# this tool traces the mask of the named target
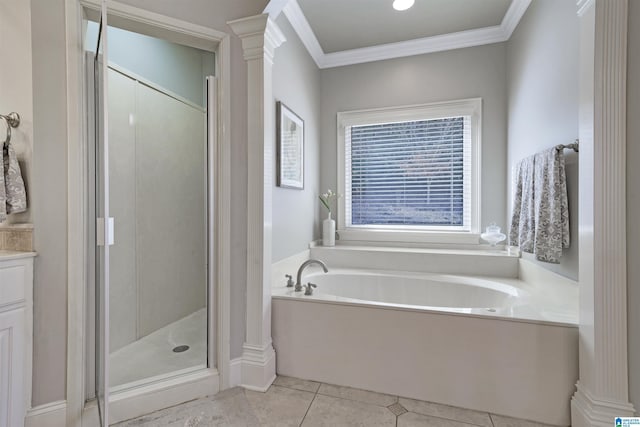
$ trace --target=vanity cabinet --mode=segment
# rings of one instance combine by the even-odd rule
[[[0,427],[12,427],[23,426],[26,412],[30,406],[31,395],[32,335],[33,253],[0,251]]]

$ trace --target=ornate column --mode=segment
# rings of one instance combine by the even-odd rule
[[[241,384],[246,388],[265,392],[275,378],[275,353],[272,345],[271,332],[271,288],[272,238],[272,199],[275,126],[275,108],[272,90],[272,70],[274,51],[285,41],[285,37],[275,23],[265,14],[232,21],[228,23],[234,32],[242,41],[244,58],[247,62],[248,114],[248,182],[247,229],[247,271],[246,340],[243,346]]]
[[[627,18],[628,0],[578,0],[580,22],[580,178],[579,226],[580,240],[580,351],[580,379],[571,405],[573,426],[612,426],[616,417],[634,416],[634,407],[629,403],[628,390],[626,235],[626,84],[627,50]]]

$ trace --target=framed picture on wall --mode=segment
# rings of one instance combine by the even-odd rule
[[[276,115],[277,119],[276,130],[276,162],[277,186],[285,188],[300,189],[304,189],[304,121],[284,104],[278,100],[276,107]]]

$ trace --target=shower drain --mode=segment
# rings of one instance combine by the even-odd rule
[[[188,345],[181,345],[173,348],[173,352],[178,353],[180,353],[186,351],[190,348]]]

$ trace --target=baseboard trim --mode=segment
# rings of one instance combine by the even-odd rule
[[[230,387],[240,386],[242,382],[242,357],[238,357],[230,361],[230,368],[229,383]]]
[[[572,399],[571,404],[571,418],[573,427],[589,427],[593,426],[610,427],[615,424],[615,417],[632,417],[636,414],[632,403],[617,401],[600,399],[596,398],[578,382],[576,386],[577,390]]]
[[[67,401],[56,401],[46,404],[37,406],[29,410],[25,418],[25,427],[66,427],[66,421]]]

